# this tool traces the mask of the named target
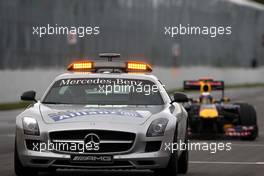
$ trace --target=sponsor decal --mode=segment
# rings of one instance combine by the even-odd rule
[[[61,112],[49,114],[47,115],[55,121],[59,121],[69,119],[76,117],[87,116],[105,115],[115,115],[128,117],[139,118],[143,118],[142,115],[135,111],[123,110],[112,110],[102,109],[98,110],[94,109],[94,110],[92,109],[88,110],[77,111],[69,112]]]
[[[82,78],[78,79],[63,79],[59,81],[56,82],[54,86],[58,87],[65,86],[83,85],[91,85],[89,84],[96,85],[105,85],[109,84],[124,85],[141,86],[143,86],[143,81],[141,80],[127,79],[115,78],[117,79],[111,78]]]

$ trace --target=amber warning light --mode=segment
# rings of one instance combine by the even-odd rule
[[[127,62],[127,66],[126,67],[128,72],[132,71],[151,72],[152,70],[151,66],[150,65],[143,62]]]
[[[67,70],[72,71],[83,71],[93,69],[93,62],[89,61],[81,61],[79,62],[74,62],[69,65]]]

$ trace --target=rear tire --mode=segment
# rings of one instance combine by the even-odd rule
[[[250,136],[245,137],[241,137],[242,140],[255,140],[258,136],[257,116],[255,108],[253,106],[246,103],[237,103],[240,107],[239,115],[240,125],[245,126],[254,126],[254,130],[252,132]]]
[[[15,174],[18,176],[37,176],[38,174],[38,173],[34,168],[24,167],[21,163],[20,159],[19,159],[17,150],[16,143],[15,144],[14,159],[14,166]]]

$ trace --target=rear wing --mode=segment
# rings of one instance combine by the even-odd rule
[[[209,79],[207,80],[186,80],[185,79],[184,84],[183,86],[184,90],[199,90],[201,91],[203,86],[207,85],[208,86],[210,87],[210,90],[220,90],[224,91],[224,81],[214,80]]]

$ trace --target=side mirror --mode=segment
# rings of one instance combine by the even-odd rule
[[[36,92],[34,91],[26,91],[28,92],[24,92],[21,96],[21,100],[28,101],[32,101],[37,102],[36,98],[35,100]]]
[[[189,100],[187,96],[185,94],[181,93],[175,93],[174,96],[174,101],[173,99],[172,103],[175,102],[182,103],[190,101]]]

